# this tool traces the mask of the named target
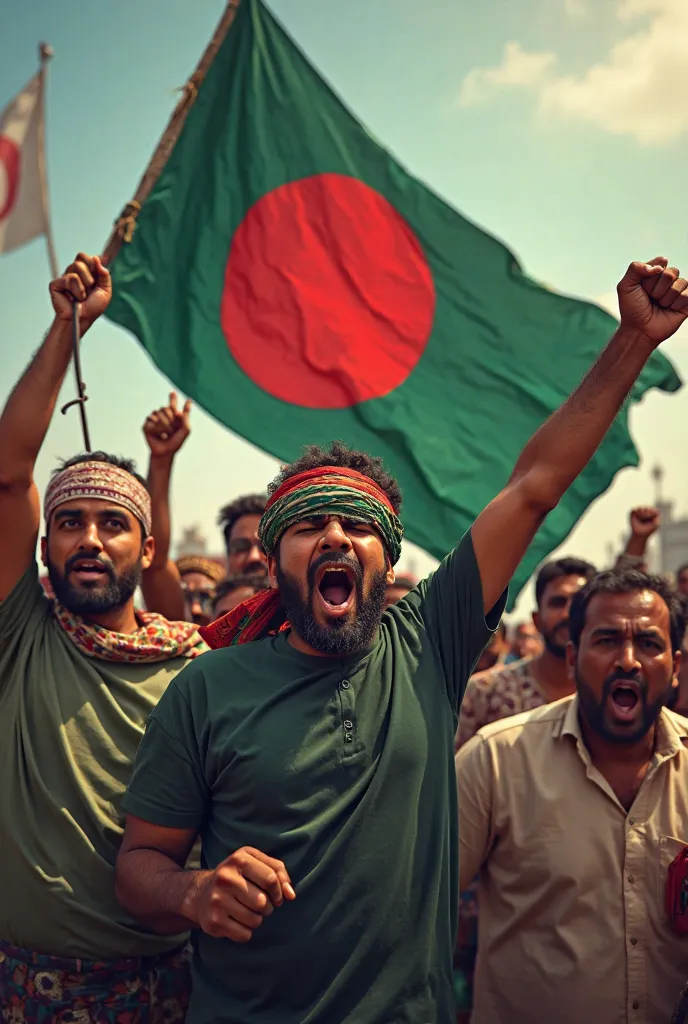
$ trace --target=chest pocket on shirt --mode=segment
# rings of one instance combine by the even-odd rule
[[[666,892],[669,873],[671,865],[680,852],[688,846],[688,840],[681,839],[670,836],[662,836],[658,844],[657,871],[657,898],[662,911],[662,917],[668,925],[666,905]],[[688,880],[686,885],[687,915],[688,913]]]

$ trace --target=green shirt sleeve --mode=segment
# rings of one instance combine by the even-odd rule
[[[415,601],[426,631],[435,644],[439,652],[447,685],[448,695],[453,707],[459,706],[469,678],[479,657],[499,623],[506,604],[507,590],[486,617],[483,608],[483,596],[481,578],[470,531],[468,531],[457,546],[440,565],[406,600]]]
[[[50,612],[50,603],[40,583],[37,563],[33,560],[30,566],[5,600],[0,603],[0,693],[6,691],[14,680],[21,679],[21,673],[16,670],[19,660],[18,656],[21,646],[36,638],[40,622],[47,620]]]
[[[122,805],[126,812],[151,823],[165,827],[187,829],[200,828],[210,804],[210,794],[203,770],[192,711],[175,680],[168,688],[149,719],[145,734],[139,746],[130,783]],[[193,664],[179,676],[195,671]]]

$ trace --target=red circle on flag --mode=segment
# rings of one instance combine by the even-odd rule
[[[344,175],[328,173],[305,178],[276,188],[253,204],[234,234],[226,267],[221,307],[221,325],[230,350],[243,371],[264,391],[288,403],[309,408],[343,408],[388,394],[404,382],[420,360],[431,333],[435,307],[435,291],[432,275],[420,244],[411,227],[383,196],[361,181]]]
[[[6,135],[0,135],[0,163],[4,166],[7,185],[4,197],[0,192],[0,221],[7,217],[15,204],[20,177],[20,150],[16,143]]]

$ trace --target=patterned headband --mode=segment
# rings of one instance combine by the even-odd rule
[[[151,499],[148,491],[130,472],[108,463],[94,461],[75,464],[63,470],[52,479],[46,491],[44,501],[44,514],[47,525],[52,514],[58,506],[70,501],[81,498],[95,498],[108,501],[125,508],[138,518],[143,525],[145,535],[150,536],[152,527]]]
[[[377,526],[393,565],[400,558],[403,527],[386,493],[370,478],[353,470],[331,466],[309,470],[290,478],[282,484],[269,500],[259,526],[259,536],[267,553],[273,553],[281,537],[288,528],[298,522],[323,515],[339,515],[351,521],[371,523]]]

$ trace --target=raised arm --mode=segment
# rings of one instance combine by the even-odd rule
[[[111,296],[110,275],[98,258],[80,253],[62,276],[51,283],[50,292],[55,315],[53,323],[41,346],[12,392],[0,417],[0,601],[8,597],[29,566],[34,555],[40,522],[40,503],[34,480],[35,462],[48,430],[62,383],[69,365],[72,350],[71,327],[73,303],[80,302],[80,331],[84,334],[108,306]]]
[[[636,568],[645,564],[647,546],[651,538],[659,529],[661,520],[660,511],[656,508],[647,506],[632,509],[629,517],[630,525],[630,534],[624,550],[617,558],[614,568],[618,571],[625,569]]]
[[[677,268],[668,268],[666,259],[658,258],[648,263],[632,263],[618,288],[622,324],[578,388],[535,434],[522,453],[507,486],[480,515],[472,527],[472,537],[481,576],[485,611],[490,610],[508,584],[539,526],[593,456],[650,356],[661,343],[675,333],[688,315],[688,282],[680,277]]]
[[[150,450],[148,481],[152,507],[152,533],[155,540],[155,557],[149,569],[144,572],[141,586],[147,609],[162,614],[171,621],[181,620],[185,617],[184,597],[179,574],[175,564],[169,557],[171,526],[169,491],[174,458],[190,433],[190,419],[191,402],[187,400],[182,410],[178,409],[177,392],[171,392],[168,406],[153,412],[145,421],[143,431]]]

